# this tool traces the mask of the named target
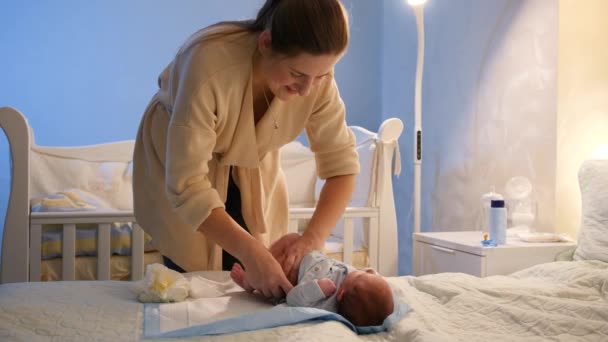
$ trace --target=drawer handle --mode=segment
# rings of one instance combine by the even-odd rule
[[[430,247],[433,249],[448,253],[453,254],[456,252],[454,250],[441,247],[432,245]]]

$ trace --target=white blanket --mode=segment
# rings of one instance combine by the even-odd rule
[[[596,261],[574,262],[558,262],[536,266],[510,276],[496,276],[481,279],[462,274],[442,274],[419,277],[388,278],[397,296],[411,307],[409,314],[388,333],[358,336],[339,322],[308,323],[236,334],[187,338],[179,341],[280,341],[287,340],[320,341],[350,340],[441,341],[608,341],[608,263]],[[58,341],[87,339],[101,341],[137,341],[143,339],[143,304],[139,303],[128,282],[99,281],[95,282],[68,282],[13,284],[0,285],[0,341],[22,340],[29,341],[53,338]],[[227,278],[227,273],[214,273],[216,282]],[[249,295],[235,300],[249,300]]]
[[[395,330],[395,335],[406,341],[536,341],[541,340],[564,341],[608,341],[608,263],[596,261],[582,262],[558,262],[540,265],[518,272],[510,276],[498,276],[479,278],[463,274],[446,273],[419,277],[405,277],[393,280],[400,297],[411,306],[412,312]]]

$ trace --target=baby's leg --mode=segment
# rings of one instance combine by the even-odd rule
[[[247,282],[246,277],[246,273],[244,269],[238,263],[234,263],[230,273],[232,280],[245,290],[249,292],[255,291],[254,290],[254,288]]]

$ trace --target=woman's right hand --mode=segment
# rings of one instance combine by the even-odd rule
[[[247,273],[247,280],[250,285],[267,297],[280,299],[285,297],[286,295],[293,287],[285,275],[280,265],[270,252],[261,242],[250,235],[243,229],[226,213],[224,208],[215,208],[208,217],[203,224],[199,227],[199,231],[215,242],[240,260],[243,264]]]
[[[247,275],[247,280],[250,285],[268,298],[280,299],[285,297],[286,295],[293,287],[285,275],[282,268],[277,261],[267,249],[261,243],[250,249],[245,260],[240,260],[243,262]]]

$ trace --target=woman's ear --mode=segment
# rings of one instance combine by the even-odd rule
[[[267,56],[270,51],[271,51],[271,42],[272,40],[270,31],[266,29],[259,34],[258,39],[258,48],[261,54]]]

